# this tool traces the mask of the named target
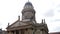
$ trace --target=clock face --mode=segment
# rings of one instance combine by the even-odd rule
[[[25,18],[32,18],[33,17],[33,13],[31,12],[25,12],[24,15]]]

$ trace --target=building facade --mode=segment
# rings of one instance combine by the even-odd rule
[[[0,34],[7,34],[7,31],[0,29]]]
[[[0,29],[0,34],[2,34],[2,29]]]
[[[36,13],[33,6],[31,2],[26,2],[24,7],[22,11],[22,20],[20,20],[20,16],[18,16],[18,20],[14,22],[14,23],[10,25],[8,23],[8,27],[6,28],[7,30],[7,34],[48,34],[48,28],[46,23],[45,22],[45,18],[44,20],[43,18],[41,23],[37,23],[35,19],[35,13]]]

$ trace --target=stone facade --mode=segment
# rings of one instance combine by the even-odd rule
[[[22,20],[20,20],[20,16],[18,16],[18,20],[14,22],[14,23],[10,25],[8,23],[8,27],[5,29],[7,29],[7,33],[10,34],[48,34],[48,28],[46,23],[45,22],[45,18],[44,20],[43,18],[41,23],[37,23],[35,19],[35,13],[36,13],[33,6],[31,2],[27,2],[24,7],[22,11]]]

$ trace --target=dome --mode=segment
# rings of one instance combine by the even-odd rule
[[[27,4],[26,2],[24,8],[33,8],[33,6],[31,2],[27,2]]]
[[[35,13],[34,7],[33,7],[32,3],[28,1],[29,2],[26,2],[22,11],[22,13],[27,12],[27,11],[30,12],[34,12]]]
[[[30,2],[28,2],[24,5],[31,5],[32,7],[32,3]]]

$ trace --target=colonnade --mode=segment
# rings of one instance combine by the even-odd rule
[[[37,29],[23,29],[19,30],[9,31],[8,34],[43,34],[44,32],[44,31]]]

